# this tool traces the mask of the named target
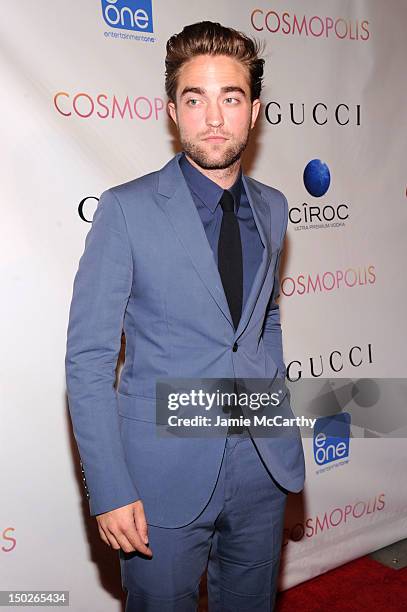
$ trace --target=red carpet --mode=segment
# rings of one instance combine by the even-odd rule
[[[396,612],[407,612],[407,568],[397,570],[385,567],[369,557],[365,556],[323,574],[288,590],[278,594],[275,612],[341,612],[345,611]]]

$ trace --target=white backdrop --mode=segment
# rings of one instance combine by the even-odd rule
[[[406,303],[406,249],[405,120],[406,95],[405,76],[407,4],[401,1],[268,0],[209,0],[205,3],[173,0],[147,2],[139,0],[73,0],[66,2],[22,0],[2,5],[1,36],[2,219],[2,388],[0,546],[0,589],[69,589],[73,611],[120,610],[120,576],[117,556],[99,540],[94,519],[88,518],[88,505],[81,486],[76,447],[72,437],[65,390],[64,363],[67,322],[73,279],[90,225],[78,214],[78,206],[90,222],[101,191],[161,167],[177,150],[165,111],[164,64],[166,40],[186,24],[206,19],[215,20],[267,41],[262,114],[245,161],[246,173],[285,192],[291,211],[282,270],[281,308],[285,358],[291,378],[334,377],[343,386],[348,379],[405,377]],[[304,493],[290,496],[280,586],[285,589],[361,555],[407,536],[405,473],[407,417],[394,427],[369,424],[369,432],[354,421],[348,455],[319,466],[313,455],[313,440],[305,438],[307,481]],[[303,179],[304,168],[314,158],[328,165],[331,185],[320,198],[308,192]],[[111,24],[116,5],[140,10],[138,24]],[[395,384],[391,401],[403,407],[404,386]],[[323,222],[306,223],[312,206]],[[293,390],[293,410],[298,398]]]

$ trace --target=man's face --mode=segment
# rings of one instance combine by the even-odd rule
[[[184,64],[179,72],[176,95],[176,104],[168,102],[168,111],[177,126],[181,143],[185,152],[196,164],[205,169],[223,169],[228,167],[239,159],[247,144],[250,130],[254,125],[260,109],[260,100],[250,101],[250,90],[248,70],[237,60],[228,56],[219,56],[201,55],[193,58]]]

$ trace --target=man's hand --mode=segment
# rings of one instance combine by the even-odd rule
[[[116,509],[100,514],[96,516],[101,539],[108,545],[117,550],[121,548],[125,552],[131,552],[138,551],[148,556],[152,557],[152,552],[148,545],[148,539],[147,524],[142,501],[138,500],[132,503]]]

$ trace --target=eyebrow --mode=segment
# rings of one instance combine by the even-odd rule
[[[194,93],[196,94],[205,95],[206,91],[204,88],[198,87],[185,87],[182,91],[180,95],[181,98],[189,93]],[[223,93],[240,92],[246,98],[246,92],[239,86],[230,85],[228,86],[223,86],[220,91]]]

